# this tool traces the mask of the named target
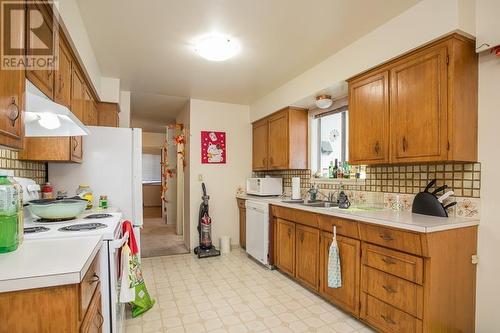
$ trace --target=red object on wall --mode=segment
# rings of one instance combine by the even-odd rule
[[[497,46],[492,49],[492,53],[493,53],[498,57],[500,57],[500,46]]]
[[[205,131],[201,131],[201,164],[226,164],[226,132]]]

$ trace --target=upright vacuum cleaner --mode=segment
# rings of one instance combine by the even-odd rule
[[[204,258],[218,256],[220,255],[220,251],[215,248],[212,243],[211,234],[211,219],[209,215],[209,208],[208,203],[209,197],[206,192],[206,188],[204,183],[202,183],[202,188],[203,194],[199,212],[199,222],[197,227],[199,235],[199,246],[194,249],[194,253],[197,254],[198,258]]]

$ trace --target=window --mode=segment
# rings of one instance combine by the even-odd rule
[[[324,178],[328,178],[328,168],[331,162],[335,163],[335,159],[339,162],[348,161],[348,112],[347,105],[333,110],[315,115],[311,125],[312,132],[311,137],[311,162],[312,172],[320,172],[320,177]]]
[[[161,182],[161,154],[142,154],[142,177],[143,183],[150,183]]]

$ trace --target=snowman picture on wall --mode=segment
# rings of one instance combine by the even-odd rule
[[[208,146],[207,150],[208,160],[209,163],[221,163],[223,160],[223,150],[220,145],[212,143],[209,143]]]

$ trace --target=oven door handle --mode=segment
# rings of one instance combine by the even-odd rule
[[[118,249],[122,247],[128,240],[129,238],[129,234],[127,230],[123,236],[122,238],[115,240],[110,242],[110,245],[113,250],[113,253]]]

